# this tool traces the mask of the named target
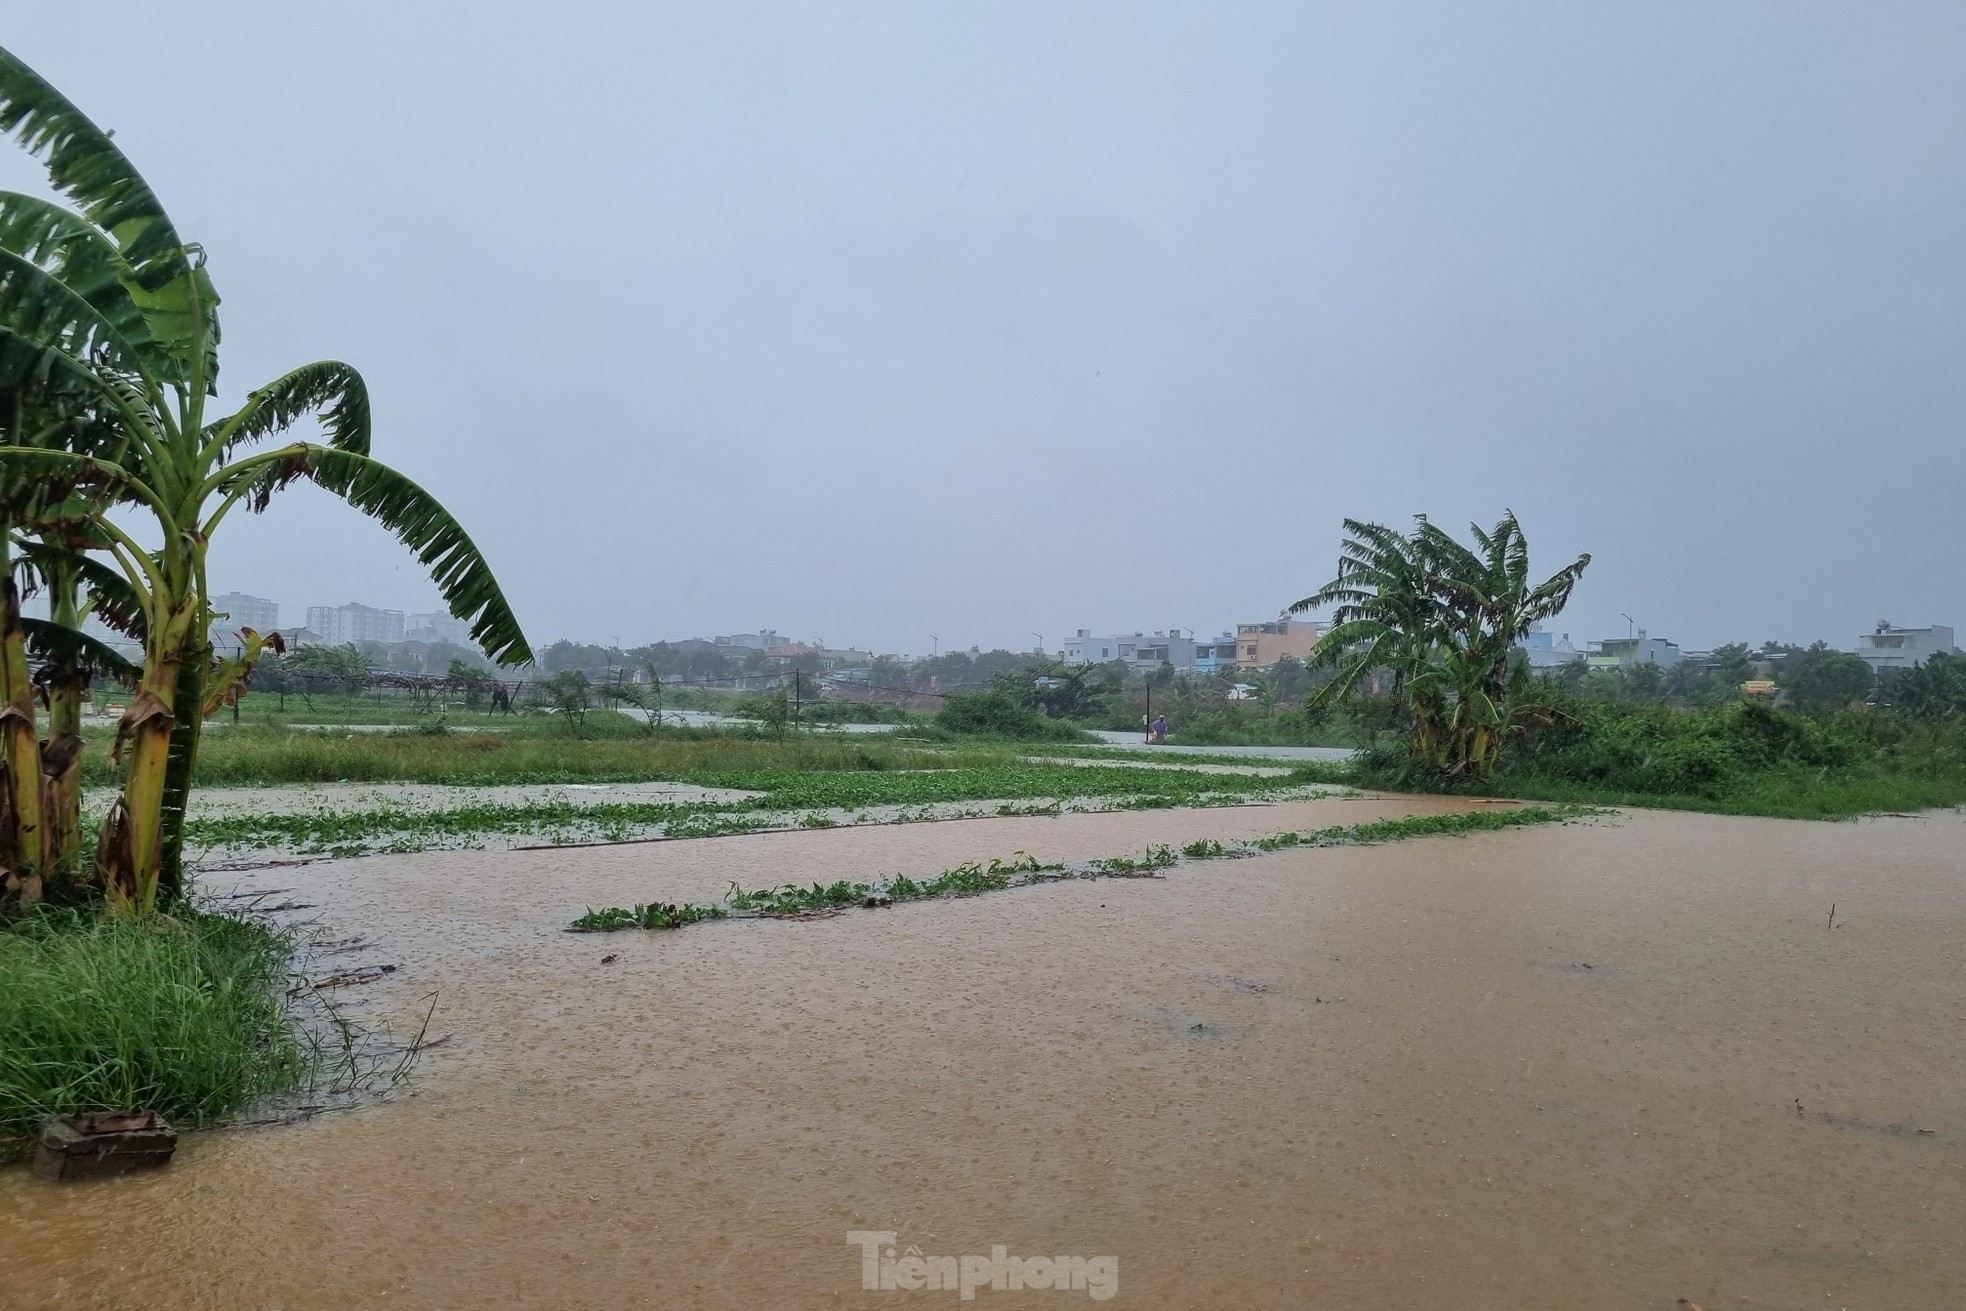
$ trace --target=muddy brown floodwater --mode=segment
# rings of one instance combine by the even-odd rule
[[[330,863],[261,876],[324,903],[336,929],[374,934],[398,969],[364,1014],[409,1016],[433,987],[446,1044],[427,1055],[410,1097],[294,1127],[193,1135],[164,1173],[73,1187],[0,1173],[0,1302],[9,1307],[306,1308],[912,1307],[957,1304],[959,1291],[863,1291],[857,1231],[891,1232],[929,1257],[1062,1256],[1093,1260],[1085,1291],[977,1291],[977,1301],[1040,1307],[1087,1303],[1116,1257],[1116,1305],[1183,1308],[1673,1308],[1950,1308],[1966,1306],[1966,823],[1957,814],[1833,825],[1636,812],[1609,821],[1198,864],[1153,880],[1077,882],[810,921],[711,923],[668,934],[567,935],[556,930],[583,905],[717,894],[726,885],[933,871],[1018,849],[1071,859],[1404,812],[1415,805],[1371,800],[1228,810],[1072,816],[769,835],[580,851],[438,854]]]

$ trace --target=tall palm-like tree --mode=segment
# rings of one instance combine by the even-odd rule
[[[122,793],[105,821],[97,861],[113,906],[148,909],[176,868],[173,835],[179,832],[203,718],[245,673],[249,659],[213,665],[206,565],[209,541],[236,507],[263,511],[273,493],[302,478],[323,487],[390,528],[428,567],[453,614],[470,621],[474,638],[495,661],[520,664],[531,658],[525,638],[484,558],[459,524],[427,491],[371,457],[367,390],[354,368],[334,360],[305,365],[250,392],[236,411],[216,414],[220,304],[201,249],[183,240],[150,187],[103,130],[13,54],[0,49],[0,129],[45,163],[52,185],[73,207],[16,193],[0,193],[0,383],[24,388],[52,382],[82,391],[113,420],[114,453],[30,444],[0,446],[0,468],[91,507],[91,521],[143,609],[143,676],[117,734],[128,755]],[[309,416],[318,420],[326,442],[284,440],[272,449],[254,449]],[[110,511],[119,506],[147,519],[148,543]]]
[[[1334,605],[1333,624],[1314,652],[1312,662],[1337,668],[1337,676],[1319,692],[1315,705],[1351,696],[1366,676],[1385,670],[1408,715],[1411,754],[1454,778],[1491,769],[1521,709],[1511,683],[1512,649],[1537,623],[1562,611],[1590,560],[1588,553],[1540,583],[1530,583],[1528,543],[1512,511],[1490,530],[1471,524],[1472,548],[1419,515],[1410,534],[1348,518],[1336,579],[1291,608],[1297,612]]]

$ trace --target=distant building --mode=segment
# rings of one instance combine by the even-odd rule
[[[1922,628],[1907,628],[1880,621],[1873,633],[1861,635],[1857,640],[1856,654],[1868,664],[1876,675],[1891,670],[1908,669],[1921,664],[1933,654],[1956,654],[1954,630],[1948,626],[1935,625]]]
[[[469,622],[454,617],[447,612],[410,613],[404,621],[403,639],[430,644],[442,642],[468,647],[473,645]]]
[[[1525,658],[1530,669],[1539,672],[1557,669],[1586,658],[1572,643],[1569,634],[1562,634],[1560,638],[1539,628],[1533,628],[1515,647]]]
[[[775,630],[764,629],[758,632],[716,636],[713,643],[719,647],[764,651],[787,644]]]
[[[404,615],[402,611],[381,609],[355,603],[332,607],[308,607],[306,627],[319,635],[323,642],[336,645],[352,642],[397,643],[404,639]]]
[[[829,667],[837,670],[848,667],[863,666],[871,667],[874,656],[872,652],[851,648],[828,648],[820,639],[815,639],[815,644],[820,654],[831,663]]]
[[[1237,668],[1238,646],[1236,634],[1225,631],[1215,639],[1196,643],[1193,672],[1198,675],[1210,675]]]
[[[1088,629],[1078,629],[1074,637],[1066,640],[1061,647],[1061,658],[1065,663],[1078,664],[1104,663],[1115,659],[1126,658],[1120,655],[1121,640],[1113,637],[1094,637]],[[1132,654],[1128,645],[1128,658]]]
[[[1293,618],[1286,614],[1273,621],[1239,624],[1237,630],[1237,666],[1245,670],[1270,668],[1286,655],[1308,663],[1310,655],[1327,626],[1316,621]]]
[[[1587,660],[1591,667],[1628,670],[1639,665],[1651,664],[1670,669],[1679,664],[1682,658],[1681,648],[1669,640],[1649,637],[1645,630],[1638,630],[1636,635],[1621,639],[1608,639],[1592,644]]]
[[[1067,664],[1094,664],[1121,661],[1141,672],[1154,672],[1165,662],[1178,670],[1193,670],[1197,654],[1197,645],[1192,636],[1184,636],[1179,629],[1122,635],[1094,636],[1089,629],[1080,629],[1062,644],[1061,659]]]
[[[271,633],[280,627],[280,607],[276,601],[235,592],[227,592],[210,597],[210,604],[213,610],[226,616],[214,626],[234,632],[243,627],[249,627],[262,634]]]
[[[764,649],[766,659],[783,667],[806,657],[812,657],[822,670],[832,668],[832,663],[819,647],[801,642],[787,642]]]

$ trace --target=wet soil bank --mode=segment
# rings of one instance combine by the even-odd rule
[[[863,1291],[857,1231],[889,1231],[928,1254],[1116,1256],[1119,1304],[1144,1307],[1571,1308],[1673,1306],[1942,1308],[1966,1303],[1966,819],[1954,815],[1833,825],[1647,812],[1602,822],[1210,862],[1155,879],[1076,882],[809,921],[723,922],[663,934],[567,935],[557,929],[584,905],[715,897],[727,886],[929,872],[1022,849],[1051,861],[1410,813],[1429,803],[1327,801],[1297,805],[832,830],[577,851],[434,854],[337,862],[247,876],[319,904],[338,932],[370,933],[391,973],[363,1014],[405,1021],[436,988],[439,1034],[409,1098],[297,1127],[192,1136],[164,1174],[69,1188],[0,1173],[0,1303],[9,1307],[901,1307],[959,1301],[957,1292]],[[1079,1304],[1087,1291],[984,1291],[1007,1305]]]

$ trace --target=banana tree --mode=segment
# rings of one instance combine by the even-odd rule
[[[0,898],[40,899],[49,877],[66,884],[77,873],[79,850],[80,701],[93,670],[122,664],[120,657],[80,632],[84,583],[104,584],[100,571],[83,553],[96,540],[89,506],[70,495],[60,479],[34,478],[9,465],[0,465]],[[77,390],[52,379],[26,386],[0,386],[0,445],[115,454],[115,432]],[[23,617],[22,597],[44,589],[51,603],[49,621]],[[49,706],[49,737],[42,742],[36,723],[37,700]],[[12,342],[0,347],[0,377],[6,360],[24,361]],[[130,613],[124,597],[110,601],[109,612]]]
[[[1511,685],[1512,649],[1536,622],[1561,612],[1591,559],[1587,553],[1539,584],[1530,584],[1528,543],[1512,511],[1490,531],[1472,525],[1473,549],[1419,515],[1411,533],[1347,519],[1337,578],[1293,607],[1295,611],[1334,605],[1333,625],[1314,650],[1312,662],[1337,667],[1337,676],[1313,698],[1316,705],[1350,696],[1367,675],[1382,669],[1392,674],[1392,690],[1407,716],[1409,755],[1450,780],[1491,770],[1508,735],[1520,727],[1525,688]]]
[[[263,511],[274,493],[299,479],[313,482],[386,526],[427,566],[452,613],[470,623],[473,638],[497,663],[524,663],[531,658],[525,638],[483,556],[455,519],[423,488],[370,456],[370,411],[366,387],[354,368],[332,360],[302,366],[253,391],[230,413],[217,413],[219,301],[201,249],[184,241],[147,183],[102,129],[11,53],[0,49],[0,128],[46,165],[50,183],[74,208],[20,193],[0,193],[0,358],[16,387],[53,380],[85,390],[115,420],[119,454],[21,445],[0,447],[0,466],[90,503],[105,549],[141,605],[145,640],[142,679],[118,728],[117,749],[127,754],[122,793],[109,810],[98,845],[98,868],[113,907],[146,910],[177,880],[177,842],[204,715],[231,691],[240,669],[213,670],[206,560],[211,540],[235,508]],[[325,442],[284,440],[289,428],[307,417],[319,422]]]
[[[82,706],[92,684],[105,677],[132,687],[141,679],[141,669],[112,647],[81,630],[84,620],[92,615],[125,634],[141,636],[141,614],[123,578],[75,548],[74,528],[57,522],[36,535],[8,545],[14,565],[10,598],[41,593],[47,597],[49,619],[19,618],[19,654],[10,640],[6,649],[10,684],[28,662],[37,667],[31,679],[47,709],[47,736],[38,743],[41,790],[40,821],[46,834],[41,853],[43,877],[65,896],[80,892],[82,880]],[[16,610],[8,607],[9,635]],[[35,890],[24,886],[25,899],[32,900]]]

